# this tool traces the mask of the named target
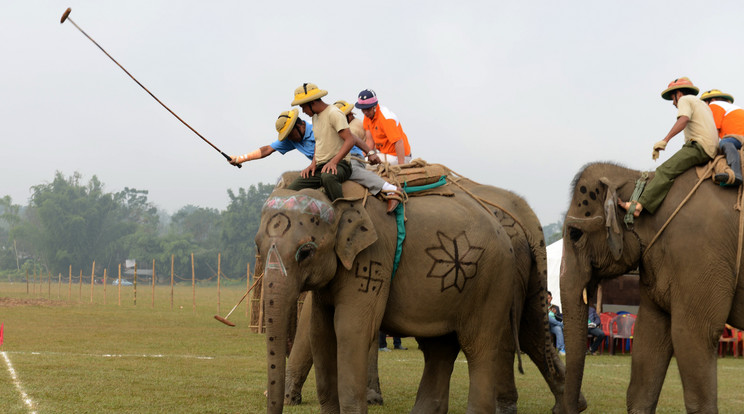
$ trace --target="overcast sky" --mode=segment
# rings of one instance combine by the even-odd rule
[[[442,164],[476,181],[509,189],[525,197],[545,225],[559,220],[567,209],[570,181],[580,168],[590,161],[614,161],[635,169],[653,169],[652,145],[665,136],[675,120],[676,109],[659,94],[674,77],[687,76],[703,91],[716,87],[744,100],[742,40],[744,36],[744,2],[554,1],[509,1],[271,1],[39,1],[4,1],[0,24],[0,165],[0,195],[10,195],[16,204],[27,204],[31,186],[51,181],[56,170],[68,177],[78,170],[87,182],[95,173],[111,193],[127,187],[149,190],[150,201],[171,213],[188,204],[224,210],[228,203],[227,190],[275,181],[282,171],[304,168],[309,161],[296,152],[247,163],[238,170],[159,105],[68,22],[58,23],[66,7],[72,7],[71,18],[171,109],[226,154],[243,154],[275,140],[274,122],[281,111],[289,110],[295,87],[309,81],[330,92],[325,101],[354,100],[360,89],[374,88],[381,102],[399,116],[415,157]],[[681,135],[674,139],[659,161],[664,161],[683,144]]]

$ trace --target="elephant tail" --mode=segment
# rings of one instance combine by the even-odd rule
[[[520,345],[519,340],[519,324],[516,317],[517,313],[513,303],[510,313],[510,323],[511,321],[513,335],[516,348],[516,352],[518,363],[518,370],[520,374],[524,374],[523,366],[522,362]]]

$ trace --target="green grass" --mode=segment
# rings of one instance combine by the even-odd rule
[[[138,288],[138,305],[133,304],[131,287],[122,287],[122,306],[117,305],[117,288],[107,287],[107,304],[103,306],[103,289],[99,284],[94,287],[94,303],[90,305],[90,286],[83,286],[82,301],[73,285],[71,302],[57,300],[57,290],[52,283],[51,299],[46,285],[40,294],[27,294],[25,284],[0,283],[0,322],[4,323],[4,342],[0,349],[6,352],[22,386],[38,413],[265,413],[265,338],[250,331],[244,302],[229,318],[238,325],[232,329],[214,320],[213,315],[218,313],[216,287],[197,287],[195,312],[192,307],[191,286],[176,287],[174,309],[170,308],[170,288],[157,286],[153,308],[150,286]],[[370,407],[370,413],[407,413],[413,404],[424,360],[413,338],[404,338],[403,343],[409,350],[380,353],[380,374],[385,407]],[[588,357],[583,390],[590,404],[589,413],[625,413],[625,396],[630,370],[630,356]],[[744,382],[744,359],[719,358],[719,411],[740,412],[744,404],[740,390]],[[534,365],[525,358],[525,375],[517,375],[520,413],[547,413],[552,405],[552,397]],[[12,381],[4,359],[0,358],[0,413],[29,413]],[[681,385],[674,361],[666,379],[657,413],[677,413],[684,411]],[[450,413],[465,413],[467,394],[467,365],[463,356],[459,356],[451,383]],[[303,392],[303,405],[284,409],[289,413],[318,413],[312,372]],[[220,314],[224,316],[243,295],[245,287],[222,288]],[[67,299],[67,289],[63,283],[59,299]]]

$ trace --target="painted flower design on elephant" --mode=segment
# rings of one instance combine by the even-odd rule
[[[483,248],[471,245],[464,231],[452,239],[441,232],[437,232],[437,237],[440,243],[438,247],[430,247],[425,250],[428,256],[434,259],[434,263],[428,272],[427,277],[438,278],[442,278],[442,291],[452,287],[457,288],[461,293],[468,278],[473,278],[477,273],[478,262],[485,248]]]
[[[332,223],[334,219],[334,210],[331,205],[323,201],[304,195],[293,195],[286,197],[270,197],[264,204],[262,209],[295,210],[305,214],[309,214],[317,216],[328,223]]]

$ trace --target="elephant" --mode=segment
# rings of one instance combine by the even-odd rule
[[[380,328],[394,335],[416,337],[426,362],[412,413],[447,413],[450,376],[459,350],[465,352],[470,375],[468,412],[516,412],[517,391],[514,382],[513,364],[518,342],[539,368],[556,399],[553,412],[561,412],[563,401],[564,367],[552,344],[547,321],[545,244],[540,223],[525,201],[509,191],[450,176],[451,197],[432,196],[412,197],[405,203],[406,236],[397,270],[393,275],[397,238],[397,220],[386,213],[385,203],[377,199],[338,199],[332,204],[320,190],[305,189],[298,192],[277,187],[264,204],[261,222],[255,240],[264,268],[264,296],[267,333],[268,413],[282,412],[285,395],[285,361],[282,344],[286,342],[286,326],[300,291],[313,291],[310,339],[321,412],[366,412],[366,378],[369,350]]]
[[[294,337],[293,345],[290,352],[286,367],[285,392],[284,405],[299,405],[302,401],[302,389],[313,364],[310,341],[310,319],[312,304],[312,295],[310,291],[305,297],[303,309],[299,312],[297,327]],[[383,400],[379,380],[377,365],[378,349],[375,341],[369,349],[367,384],[367,404],[372,405],[383,405]]]
[[[631,223],[623,224],[624,210],[618,208],[618,200],[630,200],[640,172],[609,163],[592,163],[583,167],[572,182],[572,197],[564,223],[563,258],[560,279],[561,298],[564,315],[564,333],[567,354],[565,396],[566,412],[575,412],[584,369],[587,333],[587,291],[591,297],[601,281],[619,276],[637,268],[640,272],[640,304],[634,331],[630,382],[627,392],[627,411],[633,413],[654,413],[672,354],[676,357],[683,386],[687,412],[717,412],[716,349],[725,323],[744,329],[744,283],[738,273],[739,234],[740,213],[734,210],[738,191],[721,187],[706,179],[696,187],[700,179],[693,168],[678,176],[664,201],[653,215],[644,212]]]

